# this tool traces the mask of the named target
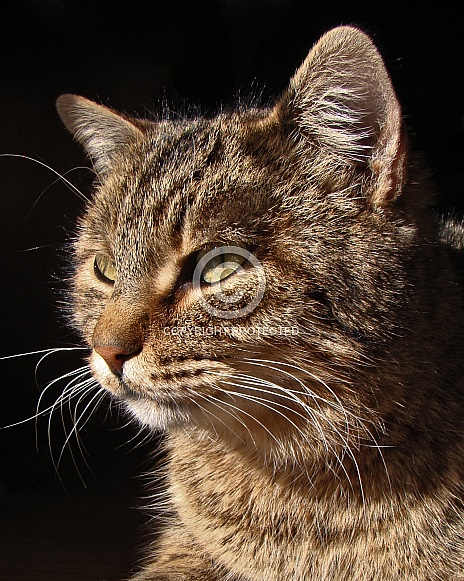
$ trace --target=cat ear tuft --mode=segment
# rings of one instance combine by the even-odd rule
[[[381,56],[369,37],[356,28],[343,26],[326,33],[316,44],[291,80],[290,85],[276,109],[280,121],[290,126],[295,134],[326,151],[338,162],[354,164],[368,169],[376,181],[376,188],[373,202],[382,205],[396,198],[401,191],[405,161],[405,139],[401,109]]]
[[[116,152],[136,139],[142,132],[133,124],[129,120],[108,108],[80,96],[65,93],[58,98],[56,104],[59,115],[67,128],[84,148],[91,159],[98,175],[104,174],[108,169]]]

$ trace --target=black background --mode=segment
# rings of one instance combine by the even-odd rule
[[[440,191],[439,205],[461,213],[464,209],[464,55],[459,4],[396,4],[314,2],[297,0],[249,0],[121,2],[75,2],[68,0],[35,0],[1,5],[0,58],[0,153],[31,157],[65,176],[88,196],[92,174],[87,161],[57,117],[53,104],[60,93],[74,92],[136,115],[158,110],[163,100],[176,110],[186,102],[210,112],[252,92],[267,101],[278,95],[321,33],[339,24],[356,24],[371,34],[383,54],[404,110],[414,146],[422,151]],[[118,447],[138,432],[133,428],[114,429],[125,423],[105,404],[90,419],[82,431],[88,468],[74,440],[66,449],[57,476],[51,463],[48,435],[48,416],[39,420],[37,453],[34,421],[0,431],[0,497],[8,543],[27,544],[29,525],[23,515],[24,527],[13,525],[12,508],[17,500],[33,499],[33,507],[47,501],[47,509],[37,515],[37,530],[44,528],[43,546],[32,564],[22,564],[13,549],[3,550],[9,566],[0,564],[0,579],[40,579],[40,574],[31,572],[46,552],[53,553],[45,579],[116,579],[129,567],[133,543],[120,563],[111,553],[118,544],[108,540],[119,525],[127,530],[132,513],[118,521],[117,503],[125,507],[138,485],[131,476],[139,471],[153,442],[132,450],[134,444]],[[78,344],[78,339],[67,330],[59,304],[64,278],[62,248],[72,234],[74,221],[82,208],[82,201],[47,168],[23,157],[0,157],[1,283],[1,324],[2,343],[0,356]],[[67,352],[51,355],[35,370],[39,355],[0,361],[0,427],[19,422],[34,414],[40,391],[51,380],[82,365],[81,356]],[[98,537],[103,556],[92,574],[79,567],[74,553],[65,576],[50,570],[57,562],[66,568],[67,556],[58,554],[58,522],[75,529],[75,515],[68,507],[83,500],[87,503],[77,518],[96,519],[104,532]],[[59,410],[51,417],[51,449],[57,458],[66,440]],[[97,515],[92,499],[111,498],[110,511],[116,522]],[[62,519],[48,521],[52,504],[65,498],[67,508],[60,507]],[[64,380],[51,389],[41,408],[51,404],[66,384]],[[112,558],[113,578],[108,572],[104,554]]]

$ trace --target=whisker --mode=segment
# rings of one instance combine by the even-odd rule
[[[187,388],[188,391],[193,394],[193,397],[189,397],[189,401],[190,401],[199,407],[202,412],[209,418],[210,415],[219,422],[226,428],[244,444],[246,443],[239,435],[234,432],[230,426],[229,426],[215,414],[209,410],[200,405],[200,403],[196,401],[195,397],[199,397],[205,400],[209,403],[218,407],[217,403],[211,402],[207,397],[193,391]],[[213,422],[210,420],[212,428],[216,431]],[[236,421],[240,421],[240,418],[235,417]]]
[[[32,419],[36,419],[36,438],[37,436],[37,421],[38,417],[42,416],[48,413],[48,412],[53,413],[56,405],[56,401],[50,406],[43,411],[39,411],[40,406],[43,399],[48,390],[54,385],[60,381],[71,377],[73,378],[65,387],[60,395],[60,399],[64,398],[64,397],[67,392],[69,387],[76,381],[80,380],[84,373],[89,371],[86,365],[73,371],[64,374],[55,379],[48,383],[40,395],[36,407],[36,414],[30,418],[23,421],[28,421]]]
[[[62,447],[55,467],[58,469],[62,459],[65,450],[73,434],[75,434],[78,447],[84,461],[91,473],[92,471],[85,458],[85,454],[78,436],[78,431],[84,427],[97,408],[106,397],[106,392],[100,387],[84,409],[79,418],[77,418],[77,412],[79,404],[87,395],[93,391],[97,384],[92,378],[87,383],[84,388],[80,390],[79,398],[76,404],[73,420],[74,420],[72,429],[67,435],[66,439]],[[79,425],[86,412],[91,406],[96,399],[97,401],[84,423]],[[68,446],[70,452],[75,466],[79,472],[77,464],[74,460],[74,456],[71,447]]]
[[[64,347],[52,348],[34,351],[16,354],[5,356],[0,357],[0,360],[7,360],[22,357],[35,355],[42,354],[47,353],[45,354],[50,354],[58,352],[66,351],[85,350],[89,349],[86,347],[81,347],[75,346],[77,347]]]
[[[40,395],[36,408],[36,414],[24,419],[5,426],[0,426],[0,430],[12,428],[26,423],[33,420],[37,420],[39,417],[43,416],[52,411],[56,405],[56,402],[43,410],[39,411],[40,404],[46,391],[47,391],[50,386],[67,377],[81,373],[84,368],[80,368],[80,369],[67,373],[54,380],[47,385]]]
[[[209,394],[208,394],[207,398],[212,398],[222,404],[235,410],[241,414],[249,417],[252,421],[256,423],[271,437],[286,455],[286,451],[284,446],[282,444],[270,430],[261,422],[256,418],[244,410],[239,407],[235,406],[229,402],[220,400]],[[249,428],[241,421],[242,425],[244,425],[249,433],[255,447],[258,448]],[[213,385],[212,387],[223,394],[224,392],[222,389]],[[233,396],[239,395],[234,393]]]
[[[233,395],[250,400],[256,402],[270,410],[276,413],[282,417],[291,424],[304,439],[306,441],[309,443],[307,436],[303,432],[290,418],[280,411],[273,406],[278,406],[285,410],[289,411],[293,414],[295,414],[304,419],[307,420],[307,418],[289,407],[284,405],[279,402],[272,401],[272,406],[270,401],[262,397],[241,392],[237,392],[228,390],[224,390],[224,392]],[[228,385],[232,385],[239,386],[239,384],[233,383],[228,383]]]
[[[25,159],[33,162],[47,169],[56,175],[58,179],[56,180],[62,182],[74,193],[82,200],[86,202],[89,200],[73,183],[68,180],[61,174],[50,166],[43,162],[34,158],[21,154],[12,154],[8,153],[6,154],[0,154],[0,157],[7,157]],[[91,168],[87,167],[83,166],[84,167],[74,168],[75,169],[85,169],[89,171],[95,171]],[[69,170],[67,173],[73,170]]]
[[[131,452],[142,447],[147,443],[151,441],[156,438],[156,434],[147,430],[145,434],[140,441],[135,443],[135,445],[128,451]],[[141,426],[136,435],[127,442],[124,443],[124,447],[125,446],[136,439],[135,438],[143,434],[144,430]],[[119,446],[115,449],[121,448],[123,446]]]
[[[345,425],[346,435],[342,434],[338,428],[331,422],[319,411],[311,409],[312,418],[316,414],[326,421],[333,431],[340,439],[343,444],[345,450],[351,459],[355,468],[360,488],[360,494],[364,503],[364,494],[359,465],[348,441],[350,429],[348,421],[348,416],[344,407],[338,397],[334,394],[339,404],[339,410],[343,413],[345,420]],[[287,365],[292,368],[300,369],[292,364],[286,364],[282,362],[263,359],[259,360],[247,358],[243,361],[280,372],[294,380],[305,389],[305,394],[311,396],[312,392],[308,391],[304,383],[292,374],[274,365]],[[352,489],[351,480],[343,463],[341,458],[335,452],[331,445],[330,449],[346,476]],[[268,381],[268,385],[280,389],[281,386]],[[327,386],[327,389],[332,393],[334,392]],[[323,441],[326,441],[326,437],[323,435]],[[321,383],[325,386],[325,381]],[[302,409],[306,409],[304,404]],[[261,380],[266,382],[269,380]],[[285,391],[285,387],[281,390]]]
[[[289,411],[305,420],[306,423],[310,419],[313,426],[315,425],[321,437],[321,440],[325,448],[327,453],[331,452],[337,460],[351,485],[349,476],[341,460],[333,447],[329,444],[325,435],[315,415],[314,411],[309,408],[302,402],[297,400],[297,403],[302,406],[304,410],[310,414],[310,418],[301,414],[279,402],[273,401],[271,402],[267,399],[256,396],[224,390],[228,393],[233,393],[238,396],[245,398],[260,404],[274,412],[277,413],[296,428],[297,432],[302,436],[304,441],[311,446],[313,445],[306,434],[286,415],[275,408],[277,406]],[[243,387],[272,395],[276,395],[274,391],[266,390],[250,386],[246,383],[245,385],[229,382],[226,385],[233,385],[239,387]],[[328,465],[329,469],[333,472],[336,477],[339,478],[332,467]],[[294,400],[288,396],[284,396],[285,399]],[[276,387],[280,386],[272,384]]]
[[[63,430],[66,437],[65,443],[63,445],[57,461],[54,461],[55,470],[57,474],[58,472],[64,450],[70,439],[75,427],[75,422],[70,433],[67,432],[66,424],[63,411],[63,404],[60,408]],[[80,393],[80,399],[92,391],[92,388],[77,386],[79,387],[79,391],[72,394],[68,399],[68,405],[70,414],[71,414],[70,403],[72,397],[76,397]],[[69,444],[68,449],[74,466],[85,488],[86,484],[82,476],[72,448]],[[76,439],[78,448],[82,458],[89,471],[93,474],[91,469],[87,462],[84,451],[77,433],[76,431]],[[51,447],[50,432],[49,434],[49,444]]]
[[[301,407],[310,417],[304,415],[279,403],[278,405],[282,406],[306,421],[313,420],[322,438],[328,452],[326,439],[313,410],[306,404],[298,398],[289,390],[281,386],[270,381],[243,374],[237,374],[237,376],[231,374],[221,373],[221,377],[226,377],[233,378],[237,377],[245,381],[245,385],[228,381],[227,382],[228,385],[233,385],[237,387],[242,387],[275,396],[277,395],[295,403]],[[272,388],[270,389],[264,389],[261,387],[255,387],[255,385],[265,385]],[[277,393],[272,387],[283,393]]]
[[[319,396],[312,391],[308,391],[308,387],[298,378],[291,373],[278,367],[274,367],[273,365],[264,365],[264,363],[281,365],[285,367],[289,367],[302,372],[323,386],[335,399],[335,400],[340,407],[339,408],[345,416],[347,427],[348,425],[347,412],[339,398],[326,382],[314,374],[298,366],[289,363],[277,361],[261,359],[262,360],[250,359],[244,359],[249,363],[272,369],[288,376],[302,386],[305,391],[312,397],[318,397],[325,403],[329,405],[334,403]]]
[[[138,424],[134,424],[138,426],[138,430],[136,434],[126,441],[116,447],[115,450],[119,450],[126,447],[130,445],[134,442],[134,446],[131,447],[129,451],[132,451],[144,445],[153,438],[156,436],[150,431],[144,429],[144,427]],[[133,419],[129,419],[125,424],[116,428],[118,430],[122,430],[134,425]],[[143,436],[139,442],[135,441],[141,436]]]
[[[245,428],[248,433],[253,444],[256,449],[258,449],[258,447],[249,428],[239,416],[231,410],[235,410],[241,412],[240,409],[227,402],[219,400],[210,394],[206,396],[200,396],[204,399],[209,403],[216,406],[220,410],[225,413],[229,415]],[[218,391],[221,391],[218,387]]]
[[[64,484],[59,474],[59,464],[62,455],[61,453],[58,462],[55,461],[52,451],[51,434],[51,422],[54,410],[59,403],[60,407],[60,413],[62,422],[63,430],[66,436],[68,436],[63,410],[63,405],[84,391],[90,391],[89,385],[91,385],[92,379],[87,379],[77,385],[73,385],[77,378],[75,378],[69,382],[62,394],[55,402],[49,415],[47,432],[49,449],[53,466],[58,477],[64,486]],[[78,467],[74,454],[71,447],[69,447],[70,454],[74,465],[85,488],[86,485]]]
[[[20,254],[28,252],[32,252],[37,250],[41,250],[46,248],[50,248],[59,249],[61,246],[61,244],[45,244],[43,245],[21,249],[8,250],[4,249],[1,250],[2,254]]]
[[[87,197],[70,182],[64,177],[74,171],[84,169],[91,170],[91,168],[84,166],[79,166],[71,169],[62,174],[57,174],[60,176],[56,179],[43,190],[36,199],[34,203],[26,216],[25,220],[28,220],[31,214],[36,206],[49,189],[53,187],[53,185],[63,180],[67,186],[72,185],[74,190],[74,193],[78,192],[78,197],[85,201],[88,201]],[[50,169],[52,167],[46,166]]]

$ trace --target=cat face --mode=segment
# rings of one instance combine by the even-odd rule
[[[381,59],[368,37],[353,28],[341,28],[328,33],[313,49],[274,108],[240,110],[209,119],[151,122],[131,119],[85,99],[67,95],[57,101],[61,117],[92,158],[99,183],[81,221],[75,251],[75,276],[73,286],[74,322],[92,351],[89,365],[100,383],[124,402],[137,419],[151,426],[171,427],[192,423],[275,448],[301,434],[316,447],[327,447],[325,434],[332,431],[332,446],[344,445],[349,433],[360,435],[359,415],[371,417],[373,395],[362,388],[367,358],[393,334],[407,287],[406,263],[410,261],[415,229],[396,202],[403,190],[405,155],[400,109]]]

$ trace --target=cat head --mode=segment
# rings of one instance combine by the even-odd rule
[[[322,424],[326,421],[344,433],[348,411],[370,406],[360,380],[368,356],[392,337],[407,284],[405,265],[415,230],[405,217],[401,199],[405,186],[406,142],[400,108],[384,64],[371,40],[356,28],[344,27],[330,31],[314,46],[274,108],[247,108],[206,118],[147,121],[129,117],[81,97],[66,95],[59,98],[57,108],[64,122],[89,155],[97,175],[96,190],[79,225],[79,235],[75,245],[74,322],[91,349],[90,365],[98,382],[124,401],[139,420],[153,426],[173,427],[182,422],[214,427],[214,431],[265,441],[271,447],[305,430],[318,446]]]

